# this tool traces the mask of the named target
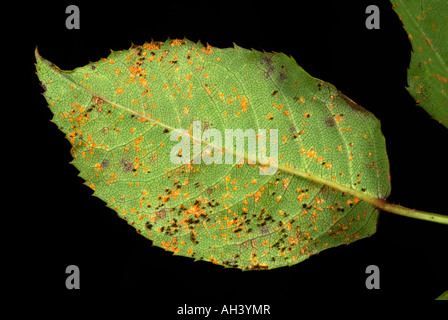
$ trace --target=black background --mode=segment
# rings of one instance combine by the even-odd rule
[[[411,48],[401,23],[387,1],[317,1],[312,4],[274,1],[260,1],[250,5],[222,2],[187,3],[151,2],[113,2],[98,4],[61,1],[54,5],[33,3],[18,11],[22,13],[20,35],[9,40],[9,45],[21,59],[20,79],[27,87],[15,100],[16,118],[21,120],[12,132],[16,136],[25,135],[20,148],[23,155],[15,165],[23,167],[24,176],[15,175],[14,195],[20,199],[8,214],[16,243],[23,244],[19,252],[22,268],[23,291],[31,287],[41,294],[72,299],[80,296],[92,298],[112,297],[110,301],[141,301],[148,312],[161,309],[168,315],[177,313],[177,306],[240,303],[270,303],[272,314],[294,312],[313,302],[330,301],[343,302],[381,300],[432,300],[448,288],[447,227],[386,213],[380,215],[377,234],[346,246],[326,250],[295,266],[265,271],[244,272],[186,258],[173,256],[138,234],[83,185],[76,169],[71,165],[70,144],[54,124],[34,69],[34,50],[37,45],[40,54],[63,69],[72,69],[108,56],[111,50],[120,50],[152,40],[163,41],[169,38],[185,38],[223,48],[237,45],[258,50],[283,52],[291,56],[313,76],[328,81],[381,120],[391,166],[392,194],[388,200],[407,207],[446,214],[447,147],[448,131],[414,103],[405,88]],[[81,273],[81,290],[67,290],[65,268],[70,264],[78,265]],[[75,3],[80,9],[80,30],[67,30],[65,7]],[[380,9],[380,30],[367,30],[365,7],[375,3]],[[366,290],[366,267],[373,264],[380,268],[380,290]]]

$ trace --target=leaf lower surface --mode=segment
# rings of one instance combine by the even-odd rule
[[[356,190],[374,198],[386,199],[390,192],[389,167],[384,140],[379,122],[372,114],[345,96],[330,84],[310,76],[292,58],[280,53],[267,53],[237,47],[221,49],[185,40],[176,39],[133,46],[129,50],[114,52],[108,57],[71,71],[63,71],[36,53],[37,74],[45,90],[44,95],[54,115],[53,121],[65,134],[72,147],[73,163],[93,193],[155,245],[179,255],[245,270],[269,269],[296,264],[325,249],[352,242],[375,234],[379,210],[367,202],[334,188],[334,184]],[[201,121],[203,131],[212,127],[224,135],[225,129],[278,129],[278,170],[272,175],[260,175],[261,164],[236,163],[228,164],[176,164],[170,161],[170,149],[179,142],[170,140],[170,133],[175,129],[184,129],[191,133],[194,120]],[[310,173],[323,179],[320,183],[294,174],[294,172]],[[271,154],[268,142],[266,154]],[[334,183],[332,188],[325,181]]]
[[[448,128],[448,98],[447,98],[448,86],[448,1],[444,0],[429,0],[415,1],[391,0],[395,10],[403,24],[412,46],[411,62],[408,71],[408,90],[412,97],[416,100],[417,104],[423,108],[436,120],[443,125]]]
[[[437,296],[436,300],[448,300],[448,290],[446,291],[438,297]]]

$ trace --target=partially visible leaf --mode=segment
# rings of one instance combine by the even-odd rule
[[[448,290],[446,291],[441,295],[437,298],[435,299],[438,300],[448,300]]]
[[[383,201],[390,193],[389,165],[379,121],[369,112],[345,96],[330,84],[309,76],[292,58],[280,53],[264,53],[239,47],[221,49],[176,39],[164,43],[154,42],[113,53],[107,58],[70,71],[63,71],[36,53],[38,76],[46,90],[45,96],[54,115],[53,121],[66,135],[72,146],[73,163],[88,186],[120,216],[156,245],[180,255],[242,269],[268,269],[295,264],[325,249],[352,242],[375,233],[379,210],[367,200]],[[224,134],[226,129],[278,130],[278,171],[273,175],[260,175],[260,163],[200,164],[190,162],[180,166],[170,161],[170,152],[177,143],[170,140],[170,132],[183,128],[194,135],[193,123],[196,119],[202,122],[202,130],[213,128]],[[272,147],[267,143],[267,155],[271,155]]]
[[[412,51],[410,66],[408,72],[408,90],[419,106],[423,107],[434,119],[448,128],[448,86],[447,82],[448,76],[448,0],[425,0],[419,1],[391,0],[395,10],[403,24],[412,45]]]

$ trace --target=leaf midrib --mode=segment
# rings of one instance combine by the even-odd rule
[[[59,69],[57,73],[61,79],[68,82],[75,87],[89,94],[129,113],[142,118],[154,124],[170,131],[174,131],[179,133],[179,135],[185,135],[197,142],[224,152],[232,154],[237,157],[242,157],[246,162],[248,159],[247,153],[241,154],[233,150],[228,150],[224,148],[217,146],[210,142],[205,141],[189,133],[185,134],[188,131],[184,129],[175,128],[162,122],[135,111],[127,107],[95,93],[80,85],[69,78],[64,76],[65,71]],[[331,188],[350,195],[368,203],[378,208],[383,208],[384,204],[384,200],[371,196],[366,193],[324,178],[320,176],[281,164],[277,164],[277,169],[285,173],[303,178],[316,183],[327,186]],[[36,47],[36,57],[45,63],[51,69],[55,70],[55,65],[40,56]],[[257,157],[255,162],[258,164],[264,166]]]

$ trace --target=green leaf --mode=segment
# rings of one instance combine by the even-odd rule
[[[437,298],[435,299],[438,300],[448,300],[448,290],[446,291],[441,295]]]
[[[325,249],[352,242],[375,234],[379,209],[390,192],[388,159],[379,121],[369,112],[345,96],[329,83],[310,77],[292,58],[280,53],[259,52],[238,47],[222,49],[178,39],[135,46],[126,51],[112,52],[109,57],[71,71],[63,71],[36,53],[38,76],[45,90],[44,95],[54,115],[53,121],[65,134],[72,146],[73,163],[96,196],[104,201],[143,236],[153,241],[155,245],[183,256],[247,270],[275,268],[298,263]],[[256,157],[256,163],[248,163],[253,153],[246,147],[242,165],[234,156],[241,156],[234,143],[224,148],[225,129],[255,130],[258,143],[267,137],[266,150],[257,144],[257,151],[263,150],[272,160],[274,152],[278,147],[278,164],[264,162],[264,158]],[[202,133],[214,128],[221,134],[223,148],[214,150],[215,164],[204,164],[207,152],[203,152],[202,163],[195,163],[200,157],[193,153],[198,146],[206,149],[219,144],[218,136],[209,141],[201,140],[194,121],[200,121]],[[192,140],[190,151],[173,153],[180,158],[189,156],[190,162],[175,164],[171,155],[180,142],[176,138]],[[234,162],[218,164],[219,160],[229,156]]]
[[[412,52],[410,66],[408,72],[408,90],[419,106],[423,107],[434,119],[448,128],[448,104],[447,99],[448,86],[447,82],[448,76],[448,20],[447,16],[448,8],[448,1],[444,0],[427,0],[417,1],[391,0],[395,10],[403,24],[408,34],[412,47]]]

